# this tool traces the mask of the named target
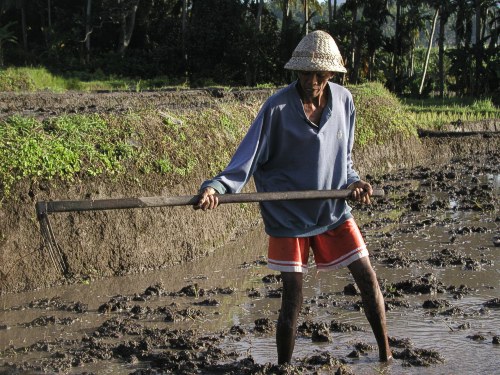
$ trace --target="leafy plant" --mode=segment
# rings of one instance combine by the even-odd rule
[[[108,127],[106,120],[98,115],[82,116],[63,116],[43,121],[19,116],[12,116],[0,124],[0,189],[5,195],[9,194],[12,187],[16,182],[24,178],[36,179],[50,179],[59,178],[63,180],[73,180],[76,175],[91,176],[121,173],[124,169],[123,162],[132,158],[134,151],[130,144],[125,141],[119,130]]]

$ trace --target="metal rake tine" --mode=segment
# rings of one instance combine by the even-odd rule
[[[45,221],[47,225],[48,233],[56,260],[58,261],[59,266],[62,271],[64,275],[67,275],[68,269],[66,262],[64,259],[62,251],[60,247],[57,243],[56,239],[51,226],[48,216],[46,214],[45,219]]]
[[[49,231],[47,227],[46,218],[47,217],[43,218],[40,218],[39,221],[42,237],[43,241],[43,245],[46,247],[52,261],[56,269],[60,269],[55,259],[54,250],[50,241],[49,236]]]
[[[54,247],[55,238],[52,230],[47,216],[43,215],[39,220],[40,224],[41,232],[44,242],[55,268],[64,274],[65,270],[60,258],[58,260],[57,251]]]
[[[47,207],[46,202],[37,202],[36,207],[37,217],[39,222],[42,236],[46,247],[54,265],[56,269],[63,273],[64,276],[67,276],[68,268],[66,262],[63,257],[62,251],[57,242],[50,223],[48,216]]]

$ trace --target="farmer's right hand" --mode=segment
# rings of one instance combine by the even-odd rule
[[[202,209],[203,211],[214,209],[218,206],[218,197],[217,197],[215,189],[211,188],[212,187],[207,187],[200,193],[199,200],[196,206],[194,207],[197,209]]]

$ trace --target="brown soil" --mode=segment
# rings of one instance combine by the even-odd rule
[[[196,259],[214,251],[229,240],[259,223],[258,205],[227,205],[213,212],[203,213],[185,207],[56,214],[49,216],[56,238],[72,276],[68,280],[54,267],[42,239],[34,208],[37,201],[45,200],[77,199],[169,195],[194,195],[201,181],[208,177],[200,172],[190,182],[175,185],[167,190],[160,176],[141,177],[140,183],[127,179],[77,181],[71,185],[56,182],[20,183],[13,197],[2,203],[0,210],[0,294],[35,289],[82,279],[142,272]],[[16,113],[44,117],[68,113],[117,112],[143,108],[201,107],[225,100],[260,103],[270,94],[270,90],[227,91],[207,89],[201,90],[124,93],[85,93],[73,92],[62,94],[44,93],[0,93],[0,118]],[[472,136],[464,138],[395,139],[389,144],[354,150],[356,167],[362,176],[369,179],[381,173],[421,165],[436,165],[446,163],[453,156],[480,154],[485,155],[499,150],[499,137]]]

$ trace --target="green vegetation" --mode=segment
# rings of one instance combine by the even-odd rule
[[[256,111],[251,108],[242,108],[236,105],[222,104],[218,107],[187,113],[172,113],[156,112],[151,110],[123,115],[67,115],[41,120],[30,117],[11,116],[0,123],[0,196],[8,196],[17,182],[24,179],[35,180],[54,180],[70,181],[101,176],[106,177],[134,175],[133,171],[144,175],[154,173],[165,175],[166,183],[174,183],[180,179],[187,178],[200,164],[199,158],[205,158],[204,167],[208,167],[210,173],[218,171],[222,165],[227,163],[233,148],[241,138]]]
[[[10,117],[0,125],[0,185],[4,193],[8,195],[15,182],[24,178],[37,179],[48,179],[59,178],[65,180],[71,180],[79,175],[96,176],[105,173],[112,174],[119,173],[124,170],[122,162],[133,157],[133,147],[127,143],[124,136],[128,134],[128,130],[108,126],[108,122],[100,116],[96,115],[88,116],[63,116],[40,122],[36,119],[17,116]]]
[[[372,143],[382,144],[397,135],[400,135],[406,138],[416,134],[416,129],[414,116],[405,109],[396,96],[392,94],[379,83],[368,83],[355,86],[349,88],[353,95],[357,113],[356,138],[356,145],[363,146]]]
[[[337,1],[261,1],[217,0],[189,1],[169,0],[35,1],[5,0],[0,7],[0,66],[45,66],[52,72],[75,72],[118,77],[116,82],[98,82],[99,86],[110,84],[105,89],[125,88],[137,91],[152,85],[141,80],[165,76],[192,87],[220,86],[253,87],[271,82],[275,87],[287,84],[290,75],[283,68],[305,32],[304,19],[308,20],[307,31],[327,30],[334,38],[348,67],[346,78],[352,85],[375,81],[383,82],[394,94],[420,97],[458,95],[469,95],[498,97],[500,83],[498,44],[500,8],[497,2],[489,0],[464,1]],[[429,35],[435,24],[434,40],[427,60]],[[131,82],[124,81],[121,77],[142,77]],[[425,70],[425,79],[420,89]]]
[[[438,130],[442,129],[444,125],[462,122],[477,122],[490,119],[496,119],[500,118],[500,110],[494,106],[491,100],[487,99],[483,100],[479,100],[471,98],[455,98],[439,99],[427,99],[423,100],[407,99],[404,100],[405,107],[408,111],[413,113],[417,124],[421,128]]]
[[[97,72],[93,74],[81,73],[76,72],[71,75],[66,77],[53,74],[43,67],[25,67],[23,68],[14,68],[0,69],[0,91],[36,91],[47,90],[55,92],[63,92],[68,90],[89,91],[116,91],[120,90],[131,91],[137,91],[169,88],[173,87],[178,88],[184,87],[183,82],[173,81],[165,77],[159,77],[152,79],[139,79],[110,76],[106,76],[101,72]]]

